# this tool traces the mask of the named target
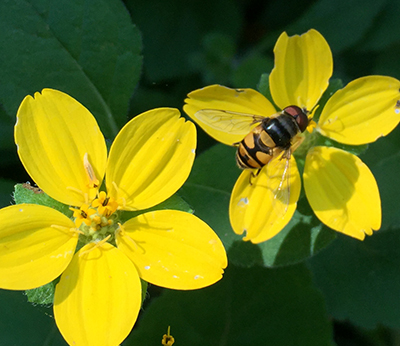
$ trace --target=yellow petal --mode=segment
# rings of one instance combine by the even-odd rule
[[[225,250],[220,240],[210,227],[194,215],[180,211],[170,210],[159,210],[140,215],[127,221],[123,226],[123,230],[117,234],[116,238],[118,246],[135,264],[142,279],[159,286],[175,289],[196,289],[211,285],[222,278],[223,270],[227,265],[227,260]]]
[[[339,142],[352,145],[358,145],[373,142],[379,138],[388,134],[396,127],[400,120],[400,81],[392,77],[380,76],[367,76],[355,80],[351,82],[344,88],[336,92],[327,102],[322,112],[319,122],[319,130],[323,135],[331,138]]]
[[[361,240],[367,235],[371,235],[373,230],[378,230],[381,225],[381,205],[378,187],[374,177],[366,165],[356,156],[345,151],[331,147],[313,147],[308,154],[306,160],[303,178],[306,195],[310,204],[316,215],[325,225],[337,231]]]
[[[35,288],[51,282],[61,274],[72,259],[78,239],[78,234],[73,231],[74,223],[64,215],[53,209],[44,206],[25,204],[19,204],[0,209],[0,287],[4,289],[23,290]]]
[[[144,113],[136,117],[126,124],[117,136],[111,148],[106,175],[106,183],[109,194],[117,200],[123,210],[138,210],[148,208],[164,201],[176,192],[182,185],[189,175],[195,157],[196,141],[196,130],[194,124],[181,117],[178,109],[166,108],[159,108]]]
[[[199,111],[204,109],[209,110],[221,110],[238,113],[263,116],[268,117],[276,113],[276,111],[272,104],[260,93],[252,89],[233,89],[218,85],[212,85],[191,92],[185,100],[184,110],[204,131],[217,140],[225,144],[230,145],[234,143],[239,142],[250,132],[251,126],[249,126],[241,133],[230,133],[228,129],[217,129],[213,126],[210,126],[208,122],[201,121],[195,114]],[[232,114],[233,119],[236,114]],[[250,119],[250,123],[254,119]]]
[[[84,158],[86,154],[100,185],[104,174],[107,156],[105,141],[96,121],[89,111],[76,100],[64,93],[50,89],[44,89],[41,94],[35,93],[34,98],[30,96],[25,97],[18,110],[17,121],[15,128],[15,140],[18,147],[18,153],[23,164],[28,173],[40,188],[53,198],[67,205],[79,206],[87,201],[87,196],[92,197],[96,191],[87,186],[90,182],[87,169],[84,164]]]
[[[244,240],[249,240],[254,243],[259,243],[270,239],[282,230],[290,220],[295,212],[301,188],[300,177],[294,157],[292,156],[290,161],[278,158],[271,161],[261,171],[255,178],[250,175],[255,171],[244,170],[235,184],[231,197],[229,211],[231,224],[235,233],[240,234],[246,233]]]
[[[295,105],[311,111],[318,101],[328,86],[328,82],[332,74],[333,68],[333,63],[332,54],[329,46],[325,39],[318,31],[312,29],[300,36],[296,35],[289,38],[285,31],[280,36],[277,41],[274,49],[275,59],[275,66],[270,75],[270,88],[272,97],[275,103],[282,109],[290,105]]]
[[[57,325],[62,335],[70,345],[95,346],[113,346],[118,345],[124,340],[131,330],[137,318],[141,305],[141,285],[139,277],[134,265],[123,253],[109,243],[105,243],[97,247],[93,242],[84,246],[74,257],[56,287],[54,302],[54,312]]]

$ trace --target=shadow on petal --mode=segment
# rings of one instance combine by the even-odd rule
[[[307,197],[312,208],[319,219],[330,228],[362,240],[367,235],[372,234],[372,230],[379,230],[381,222],[381,209],[379,192],[375,179],[369,169],[357,156],[333,147],[314,147],[307,155],[304,173],[304,184]]]

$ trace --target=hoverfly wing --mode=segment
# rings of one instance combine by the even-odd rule
[[[211,127],[216,130],[220,130],[231,134],[238,135],[247,135],[255,125],[262,121],[265,117],[259,115],[255,115],[224,110],[212,109],[203,109],[196,112],[194,116],[198,121],[207,125]]]
[[[288,210],[290,202],[291,192],[291,185],[292,181],[291,176],[292,170],[291,153],[289,148],[281,154],[269,162],[266,167],[266,173],[268,177],[269,182],[269,186],[271,193],[272,203],[274,212],[278,218],[282,218]]]

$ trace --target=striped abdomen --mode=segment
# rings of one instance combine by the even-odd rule
[[[284,112],[275,118],[266,118],[262,120],[261,124],[256,127],[240,142],[236,156],[236,160],[239,167],[243,169],[259,169],[266,165],[273,157],[290,148],[292,139],[300,132],[301,132],[295,118],[291,115]]]

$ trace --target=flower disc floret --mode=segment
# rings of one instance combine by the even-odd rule
[[[70,208],[74,211],[75,220],[74,222],[81,233],[80,240],[82,243],[86,244],[92,241],[100,241],[108,237],[108,242],[115,243],[115,238],[114,234],[118,226],[117,214],[113,212],[117,211],[118,204],[114,202],[111,198],[107,197],[105,192],[101,191],[98,198],[94,199],[90,206],[85,204],[79,209]]]
[[[92,203],[92,207],[97,208],[99,214],[108,217],[114,213],[118,208],[118,204],[113,197],[107,197],[107,196],[106,192],[102,191],[99,194],[98,198],[95,199]]]

